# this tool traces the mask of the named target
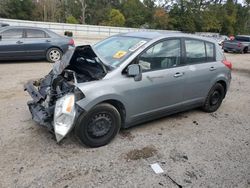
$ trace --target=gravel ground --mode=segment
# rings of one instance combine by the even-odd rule
[[[0,187],[124,187],[228,187],[250,187],[250,81],[250,54],[226,54],[228,59],[232,61],[235,69],[232,74],[233,78],[229,92],[220,109],[214,113],[205,113],[197,109],[164,118],[124,130],[108,145],[100,148],[92,149],[81,146],[71,134],[59,144],[56,143],[54,136],[45,129],[36,125],[31,119],[26,103],[30,98],[23,90],[23,84],[28,80],[38,78],[48,73],[51,68],[51,64],[43,62],[17,62],[1,63],[0,68],[0,164]],[[149,165],[157,161],[165,172],[161,174],[155,174]]]

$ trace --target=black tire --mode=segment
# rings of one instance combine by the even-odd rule
[[[227,52],[229,51],[224,49],[224,52],[227,53],[229,53]]]
[[[63,54],[62,51],[58,48],[56,48],[52,47],[54,48],[49,48],[46,53],[46,57],[47,61],[54,63],[55,62],[61,59]]]
[[[224,98],[225,94],[225,90],[223,86],[219,83],[216,83],[210,90],[203,106],[202,105],[202,109],[206,112],[213,112],[217,110],[220,106]]]
[[[87,114],[82,113],[79,117],[75,127],[75,134],[78,139],[85,145],[91,147],[98,147],[103,146],[107,144],[116,136],[120,129],[121,125],[121,119],[120,114],[117,109],[113,106],[107,103],[101,103],[92,108]]]
[[[246,46],[243,50],[243,53],[248,53],[248,48]]]

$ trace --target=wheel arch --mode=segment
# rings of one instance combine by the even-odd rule
[[[55,48],[59,49],[62,53],[63,55],[64,52],[62,48],[58,46],[53,45],[53,46],[48,47],[46,50],[46,55],[47,53],[51,48]]]
[[[224,94],[224,98],[227,92],[227,83],[223,80],[219,80],[215,83],[218,83],[222,85],[224,89],[225,93]]]
[[[95,106],[102,103],[107,103],[115,107],[118,111],[121,117],[122,122],[122,126],[126,124],[125,123],[127,118],[127,108],[126,101],[123,100],[122,96],[108,92],[106,93],[103,89],[102,92],[95,92],[91,94],[92,93],[87,93],[86,96],[92,96],[89,98],[84,98],[76,102],[76,104],[82,108],[83,110],[87,112]],[[83,93],[85,93],[84,91]]]

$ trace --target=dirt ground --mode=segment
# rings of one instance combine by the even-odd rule
[[[0,64],[0,177],[0,187],[112,187],[237,187],[250,188],[250,54],[226,54],[227,58],[232,61],[235,70],[232,74],[233,78],[230,89],[222,105],[217,112],[209,114],[197,109],[174,115],[124,130],[108,145],[100,148],[92,149],[81,146],[71,134],[59,144],[56,143],[54,136],[45,129],[35,124],[31,119],[26,103],[31,98],[23,90],[23,84],[29,80],[41,77],[49,72],[52,65],[45,62],[9,62]],[[149,165],[157,161],[165,172],[161,174],[155,174]]]

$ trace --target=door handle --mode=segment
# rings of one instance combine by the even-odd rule
[[[52,42],[50,40],[46,40],[46,42]]]
[[[22,44],[24,42],[20,41],[15,42],[18,44]]]
[[[176,73],[175,73],[174,77],[177,78],[183,76],[185,74],[182,72],[178,72]]]
[[[216,70],[216,68],[212,66],[212,68],[211,66],[209,70],[212,71]]]

